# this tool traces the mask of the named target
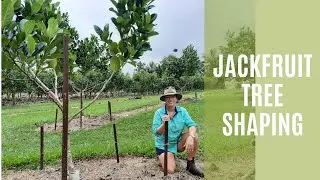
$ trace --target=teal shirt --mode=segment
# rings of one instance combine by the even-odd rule
[[[175,113],[174,117],[168,121],[168,143],[169,143],[168,147],[168,151],[169,151],[175,154],[177,153],[177,144],[181,137],[185,127],[197,126],[197,124],[191,118],[188,112],[185,108],[178,106],[176,106]],[[161,126],[162,122],[162,117],[167,114],[167,111],[164,104],[164,106],[160,108],[155,112],[153,120],[152,131],[155,136],[155,147],[164,150],[164,139],[165,141],[164,132],[163,134],[159,134],[155,131]]]

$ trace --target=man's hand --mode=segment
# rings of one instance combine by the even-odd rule
[[[185,145],[184,145],[186,152],[190,153],[191,152],[194,150],[194,139],[190,136],[189,136],[186,141]]]

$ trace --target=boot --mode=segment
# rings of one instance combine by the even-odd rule
[[[194,158],[191,160],[187,160],[187,166],[186,170],[190,172],[192,174],[197,176],[204,177],[204,173],[199,169],[196,167],[194,160]]]

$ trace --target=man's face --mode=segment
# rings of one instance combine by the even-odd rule
[[[165,97],[165,102],[167,106],[175,106],[177,102],[177,98],[176,95],[169,95]]]

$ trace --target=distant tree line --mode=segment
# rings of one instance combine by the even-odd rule
[[[173,86],[179,91],[183,92],[187,91],[200,90],[204,90],[204,62],[200,60],[199,56],[193,45],[188,45],[182,52],[182,56],[178,57],[173,53],[165,57],[159,62],[152,61],[147,64],[139,61],[132,75],[120,71],[115,74],[112,81],[107,86],[104,91],[104,97],[131,96],[135,96],[159,94],[163,92],[163,89],[169,86]],[[79,41],[78,45],[76,62],[79,67],[77,71],[71,74],[69,94],[77,99],[82,91],[85,98],[93,98],[96,93],[101,89],[103,81],[111,75],[107,69],[106,59],[100,57],[104,50],[103,49],[94,35],[90,35],[92,37]],[[46,94],[26,77],[17,68],[13,68],[2,70],[2,95],[4,102],[10,101],[10,104],[16,104],[16,101],[32,101],[44,99],[49,99]],[[48,88],[53,89],[55,84],[55,77],[53,71],[42,71],[37,75],[44,83],[48,85]],[[62,99],[62,73],[57,74],[58,94]]]

